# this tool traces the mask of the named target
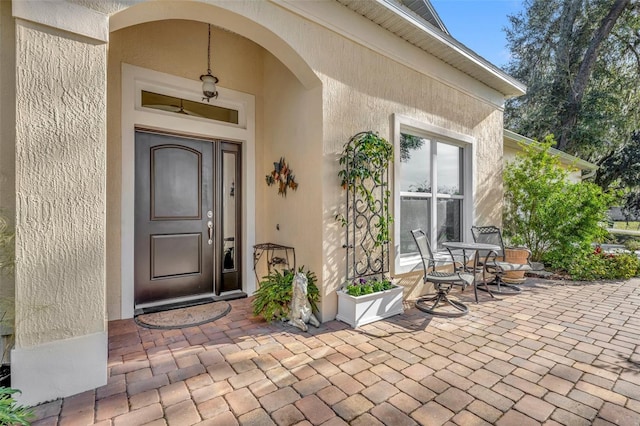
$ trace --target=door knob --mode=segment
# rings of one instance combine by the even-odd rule
[[[208,229],[208,243],[210,246],[213,242],[212,237],[213,239],[213,223],[212,221],[208,221],[207,225]]]

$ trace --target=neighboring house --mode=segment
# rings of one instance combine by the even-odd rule
[[[549,152],[554,155],[558,156],[563,166],[569,170],[569,179],[573,182],[579,182],[583,180],[594,176],[598,167],[597,165],[581,159],[554,148],[550,148]],[[504,146],[503,151],[505,163],[512,161],[521,150],[520,144],[530,145],[536,141],[511,131],[504,129]]]
[[[417,263],[408,230],[419,225],[430,234],[434,244],[445,239],[468,239],[471,225],[501,222],[503,118],[504,99],[524,94],[525,86],[450,37],[428,2],[395,0],[131,1],[12,1],[0,1],[0,63],[1,202],[16,211],[15,348],[12,354],[13,385],[24,392],[20,401],[31,404],[105,385],[107,374],[108,321],[133,317],[135,308],[208,295],[220,298],[250,295],[257,289],[253,266],[253,245],[269,241],[295,247],[298,263],[317,273],[321,296],[319,316],[323,322],[336,318],[336,290],[345,278],[344,231],[334,217],[343,209],[345,196],[339,185],[337,157],[352,134],[373,129],[393,143],[397,152],[392,177],[394,198],[391,275],[410,271]],[[300,187],[283,197],[264,181],[281,156],[290,166]],[[201,76],[207,72],[208,24],[211,24],[211,71],[218,79],[219,98],[203,102]],[[400,143],[403,134],[421,139],[401,160]],[[222,261],[233,246],[233,263]]]

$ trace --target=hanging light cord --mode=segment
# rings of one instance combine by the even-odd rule
[[[211,24],[208,24],[208,53],[207,57],[208,61],[208,66],[207,73],[210,74],[211,74],[210,62],[211,54]]]

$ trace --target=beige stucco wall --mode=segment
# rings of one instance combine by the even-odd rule
[[[322,134],[322,91],[320,87],[308,91],[273,55],[267,54],[265,58],[264,117],[264,130],[265,156],[259,159],[264,172],[257,176],[258,183],[257,191],[265,200],[263,240],[258,242],[272,242],[295,247],[297,267],[305,266],[305,270],[310,270],[320,276],[322,269],[322,201]],[[291,169],[299,186],[297,190],[288,189],[286,197],[278,194],[277,185],[267,187],[264,176],[274,169],[273,163],[278,161],[283,156]],[[258,216],[264,215],[261,211]]]
[[[16,301],[16,348],[23,348],[63,339],[105,331],[105,227],[106,109],[106,45],[44,26],[19,21],[16,25],[16,48],[18,52],[16,68],[16,163],[16,210]]]
[[[344,230],[338,226],[334,218],[344,207],[344,194],[340,189],[337,174],[339,166],[336,160],[348,138],[361,130],[373,130],[392,141],[392,114],[402,114],[432,125],[441,127],[476,138],[476,196],[475,205],[477,214],[489,223],[497,223],[501,220],[500,207],[502,196],[501,175],[501,164],[502,112],[494,106],[476,99],[362,47],[330,33],[322,34],[325,45],[332,47],[314,52],[314,66],[322,75],[324,90],[324,189],[324,227],[325,231],[324,294],[328,299],[335,299],[335,290],[345,278],[344,250]],[[408,278],[406,283],[400,283],[412,289],[417,288],[414,278]],[[330,319],[336,312],[328,310],[323,313]],[[336,303],[329,300],[327,306],[335,308]],[[338,50],[342,55],[331,55]]]
[[[11,1],[0,1],[0,49],[2,56],[0,63],[0,208],[8,218],[13,219],[15,207],[15,26],[11,14]],[[14,291],[14,278],[5,274],[0,274],[0,316],[5,308],[10,309]]]
[[[221,9],[193,3],[181,3],[179,9],[169,7],[175,2],[164,2],[145,9],[145,4],[135,5],[136,14],[157,14],[159,19],[189,15],[190,8],[199,11],[187,21],[166,21],[132,26],[112,33],[109,45],[107,213],[107,282],[110,318],[118,318],[120,302],[120,134],[120,63],[124,62],[195,80],[206,68],[206,26],[194,20],[215,21],[218,12],[223,9],[260,23],[255,28],[265,28],[285,42],[321,79],[323,86],[313,89],[297,82],[276,58],[289,65],[296,76],[302,75],[284,49],[273,49],[273,55],[258,45],[272,46],[273,39],[256,37],[254,27],[234,28],[257,43],[227,31],[214,31],[213,60],[212,67],[224,86],[256,95],[256,213],[256,242],[271,241],[297,246],[300,264],[306,264],[316,271],[324,288],[323,320],[335,316],[335,290],[344,278],[343,230],[335,222],[334,216],[343,207],[344,197],[338,185],[336,158],[350,135],[363,130],[374,130],[391,140],[391,114],[401,114],[476,138],[476,210],[482,222],[491,223],[501,220],[497,204],[501,198],[501,144],[502,112],[496,106],[421,73],[269,2],[238,1],[216,3]],[[284,199],[276,195],[274,188],[267,188],[263,179],[279,156],[286,156],[295,172],[301,188]],[[107,9],[111,12],[126,9],[122,3],[112,1]],[[98,9],[97,5],[90,2],[84,5]],[[304,215],[299,215],[299,206],[304,206]],[[167,16],[162,17],[162,9],[166,7]],[[415,55],[426,55],[416,48]],[[280,223],[280,232],[274,229]]]
[[[121,64],[126,63],[198,81],[200,74],[207,73],[207,25],[201,22],[182,20],[165,20],[133,26],[111,33],[109,47],[108,74],[108,199],[107,226],[109,230],[107,245],[107,270],[108,312],[111,319],[120,318],[121,283],[120,268],[120,255],[121,181]],[[262,128],[263,107],[262,102],[264,50],[250,41],[233,33],[212,27],[212,71],[220,80],[219,86],[256,95],[256,128]],[[256,131],[256,158],[264,158],[262,132]],[[264,211],[264,200],[259,197],[256,201],[256,211]],[[263,178],[262,162],[258,162],[256,180]],[[265,215],[258,215],[258,221],[262,222]],[[256,229],[263,230],[262,224],[258,222]],[[258,230],[258,239],[263,238]]]
[[[343,207],[344,195],[339,188],[337,156],[350,136],[362,130],[374,130],[391,140],[391,114],[401,114],[476,138],[476,193],[475,208],[483,223],[498,223],[501,218],[499,204],[502,196],[501,169],[502,111],[494,105],[427,76],[375,52],[319,25],[266,2],[243,2],[217,3],[220,7],[235,12],[259,23],[288,43],[322,80],[322,113],[314,103],[314,96],[292,79],[278,80],[277,60],[265,60],[263,87],[255,87],[249,92],[257,95],[257,117],[265,117],[262,126],[257,124],[257,149],[264,145],[264,151],[257,154],[256,187],[258,191],[257,226],[256,241],[272,241],[296,246],[300,264],[323,268],[316,271],[324,288],[322,292],[325,301],[322,311],[323,320],[335,316],[335,290],[344,278],[343,230],[335,222],[335,214]],[[274,188],[265,188],[264,176],[281,156],[285,156],[296,173],[301,188],[284,198],[277,196]],[[167,55],[164,61],[156,57],[156,53],[145,53],[154,61],[140,62],[144,55],[125,61],[180,75],[191,68],[191,59],[181,57],[178,61],[171,61],[172,41],[165,35],[163,48]],[[230,76],[224,73],[225,64],[235,62],[225,56],[226,46],[214,48],[214,69],[225,86]],[[180,44],[181,48],[203,52],[196,36],[188,45]],[[117,51],[117,33],[112,33],[111,48]],[[304,206],[305,216],[293,215],[298,206]],[[201,19],[206,20],[208,9],[202,9]],[[112,290],[116,281],[109,278],[109,286]],[[137,37],[127,48],[140,43]],[[202,64],[194,70],[199,75]],[[110,210],[109,217],[118,220]],[[280,231],[275,230],[275,224],[280,224]]]

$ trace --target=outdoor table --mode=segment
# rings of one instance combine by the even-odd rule
[[[473,282],[475,301],[478,302],[477,284],[477,280],[479,258],[479,254],[481,250],[497,252],[501,250],[500,246],[492,244],[471,242],[443,242],[442,245],[447,248],[452,255],[451,249],[455,249],[462,250],[464,260],[463,265],[465,271],[469,272],[469,268],[467,264],[467,251],[474,251],[472,272],[474,277]],[[482,265],[482,271],[483,277],[482,282],[490,296],[493,298],[495,297],[490,290],[487,282],[484,278],[485,269],[485,265]]]

